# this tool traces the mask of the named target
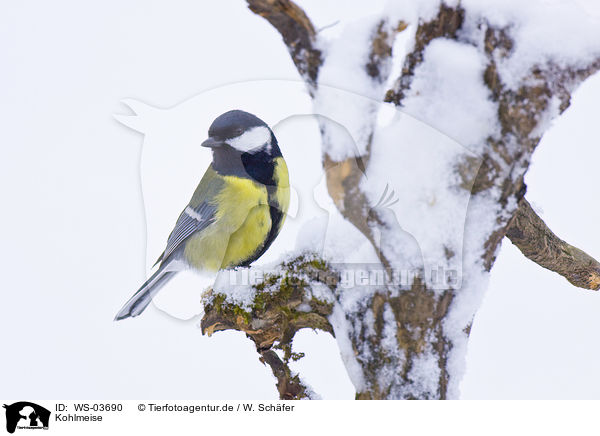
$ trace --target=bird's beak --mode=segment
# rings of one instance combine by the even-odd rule
[[[222,146],[225,143],[214,138],[213,137],[209,137],[208,139],[203,142],[201,144],[203,147],[214,148]]]

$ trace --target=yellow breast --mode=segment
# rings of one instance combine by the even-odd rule
[[[213,271],[239,264],[248,258],[262,246],[271,228],[271,221],[269,209],[267,192],[266,187],[249,179],[230,176],[224,176],[224,186],[214,200],[217,206],[215,221],[203,231],[190,237],[184,251],[185,258],[194,268]]]

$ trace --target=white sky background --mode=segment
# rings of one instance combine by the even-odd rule
[[[204,338],[193,322],[177,321],[152,307],[134,321],[113,323],[113,315],[145,279],[146,238],[140,183],[139,160],[143,137],[115,121],[111,114],[127,112],[118,101],[130,97],[164,109],[177,105],[211,88],[241,81],[271,79],[299,80],[285,46],[267,22],[248,11],[243,1],[222,1],[209,10],[199,2],[114,1],[95,4],[70,1],[19,1],[0,4],[0,141],[3,153],[0,169],[4,210],[0,218],[3,283],[1,287],[0,325],[5,352],[0,365],[2,397],[61,398],[277,398],[271,371],[260,363],[250,341],[242,333],[226,332]],[[596,345],[600,322],[600,294],[573,287],[562,278],[531,263],[506,240],[491,277],[491,283],[472,330],[466,375],[462,385],[463,398],[598,398],[600,353]],[[529,199],[558,236],[600,258],[598,161],[600,157],[598,134],[600,75],[585,83],[574,97],[572,105],[540,144],[527,177]],[[327,335],[304,332],[295,341],[296,351],[307,351],[302,374],[324,398],[353,398],[353,392],[331,339]],[[333,2],[301,2],[318,27],[374,12],[373,6],[345,5],[339,19]],[[303,166],[292,144],[295,136],[283,129],[287,142],[279,137],[284,154],[299,168]],[[222,105],[234,108],[249,96],[234,96]],[[208,114],[198,125],[208,126],[214,116]],[[300,98],[292,104],[309,104]]]

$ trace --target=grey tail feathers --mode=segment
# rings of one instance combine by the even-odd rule
[[[140,288],[127,302],[116,315],[114,320],[116,321],[131,317],[139,316],[147,307],[158,292],[172,277],[177,271],[169,271],[167,268],[168,265],[163,264],[159,268]]]

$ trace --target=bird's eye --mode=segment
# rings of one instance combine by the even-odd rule
[[[244,131],[243,128],[237,128],[235,131],[236,136],[239,135],[241,135],[243,132]]]

